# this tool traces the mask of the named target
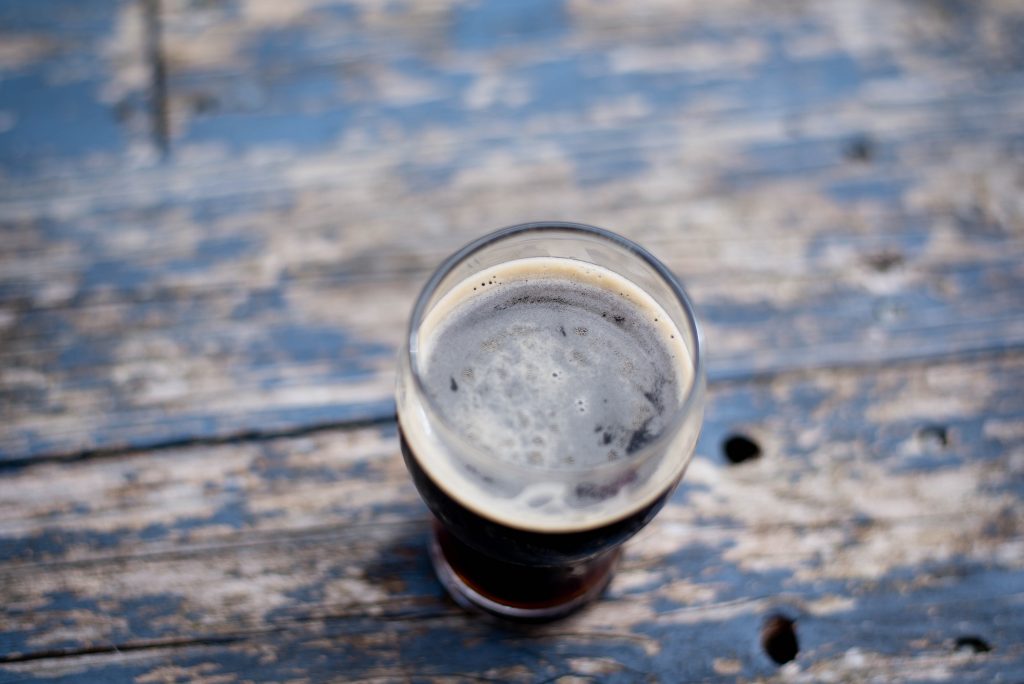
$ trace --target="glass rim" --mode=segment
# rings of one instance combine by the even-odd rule
[[[705,374],[703,334],[689,296],[672,271],[646,249],[635,242],[607,229],[581,223],[560,221],[536,221],[507,226],[474,239],[446,258],[436,269],[420,291],[410,317],[404,354],[419,401],[428,411],[432,420],[438,420],[450,436],[458,440],[464,452],[483,453],[483,449],[464,438],[457,429],[450,425],[424,385],[419,366],[419,328],[427,313],[427,305],[443,280],[471,256],[500,241],[517,235],[553,231],[576,232],[605,240],[626,250],[646,263],[668,287],[683,311],[686,327],[692,342],[691,358],[693,374],[682,400],[667,423],[666,427],[656,438],[622,461],[591,467],[583,471],[565,470],[566,474],[585,472],[598,473],[617,470],[629,464],[641,464],[663,451],[683,428],[702,393]],[[503,463],[513,470],[536,474],[537,468],[515,463]],[[564,471],[545,471],[548,475]]]

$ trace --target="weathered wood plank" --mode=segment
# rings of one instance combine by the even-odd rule
[[[573,681],[702,680],[718,676],[805,681],[1024,679],[1024,460],[1024,357],[1024,206],[1020,203],[1024,105],[1024,7],[1008,2],[897,2],[517,3],[162,2],[167,73],[170,156],[160,165],[149,135],[140,3],[0,4],[0,460],[0,679],[143,681],[263,679]],[[499,629],[457,611],[442,596],[422,553],[426,516],[397,457],[391,413],[391,361],[412,297],[433,263],[467,239],[499,225],[551,215],[607,225],[649,245],[686,279],[707,323],[713,385],[701,453],[669,508],[635,540],[606,600],[565,623],[531,630]],[[778,612],[796,619],[801,654],[780,671],[758,644],[764,618]],[[733,467],[721,455],[722,440],[738,431],[761,444],[762,458]],[[157,452],[117,453],[117,448],[156,445]],[[288,437],[232,440],[264,431]]]
[[[20,655],[139,648],[138,653],[8,663],[8,671],[58,674],[105,667],[121,678],[160,666],[220,663],[210,672],[249,671],[261,663],[273,677],[322,675],[329,663],[353,678],[456,674],[504,679],[520,661],[524,680],[576,671],[570,657],[624,679],[643,671],[661,679],[770,675],[776,668],[756,646],[762,618],[779,611],[797,619],[801,648],[799,675],[810,680],[837,673],[902,677],[919,670],[981,679],[995,671],[1018,672],[1024,665],[1019,637],[1024,601],[1021,434],[1024,357],[884,369],[873,372],[825,371],[712,387],[706,432],[684,485],[658,519],[634,541],[606,602],[573,620],[530,634],[507,633],[461,617],[441,596],[422,551],[426,517],[397,456],[394,432],[385,428],[32,466],[7,475],[0,510],[0,534],[5,542],[0,601],[6,606],[1,651]],[[737,430],[761,443],[762,458],[733,467],[720,453],[723,439]],[[956,638],[974,635],[992,645],[993,653],[971,656],[954,648]],[[436,649],[441,634],[462,648]]]
[[[103,174],[35,174],[0,185],[0,458],[11,460],[154,445],[389,416],[390,362],[417,286],[441,257],[471,237],[503,224],[552,215],[604,224],[648,244],[686,279],[707,322],[713,379],[739,378],[801,366],[869,363],[1016,348],[1024,341],[1020,121],[1024,111],[1017,9],[997,2],[938,11],[903,2],[861,6],[722,3],[710,11],[642,5],[627,12],[591,3],[498,6],[440,3],[376,10],[339,3],[288,5],[259,0],[241,5],[164,3],[176,152],[167,164]],[[335,144],[289,139],[325,129],[305,118],[346,116],[346,131]],[[494,52],[462,39],[476,32],[498,32]],[[206,88],[225,102],[189,113]],[[886,32],[859,32],[868,16]]]
[[[392,273],[329,271],[263,286],[218,288],[203,294],[176,294],[172,297],[13,312],[0,355],[4,425],[0,430],[0,454],[4,459],[74,454],[82,450],[151,445],[193,438],[217,438],[255,431],[284,431],[333,422],[382,419],[392,414],[393,359],[404,333],[409,308],[426,270],[397,267]],[[936,230],[933,234],[884,238],[822,235],[780,241],[761,249],[762,242],[653,242],[676,272],[698,271],[687,280],[706,325],[711,381],[808,366],[855,365],[900,359],[1010,349],[1024,345],[1024,260],[1016,241],[973,239],[957,232]],[[707,273],[716,258],[698,259],[691,253],[721,250],[742,261],[761,251],[773,272],[759,274],[740,265]],[[878,266],[878,258],[900,260],[899,264]]]
[[[712,9],[658,2],[634,3],[619,9],[607,2],[439,2],[384,6],[345,2],[295,2],[285,11],[269,0],[254,0],[241,6],[168,2],[163,16],[169,56],[169,82],[177,148],[229,155],[259,150],[308,151],[357,139],[372,145],[418,144],[457,131],[479,139],[478,154],[493,149],[492,138],[527,133],[565,150],[572,164],[571,134],[582,127],[615,130],[615,123],[625,121],[639,134],[653,121],[685,140],[690,116],[665,117],[680,112],[746,113],[763,124],[775,113],[792,118],[791,125],[799,130],[804,118],[887,89],[919,101],[965,90],[959,79],[969,69],[975,96],[987,93],[986,84],[1019,82],[1020,50],[1014,31],[1024,23],[1020,8],[1005,2],[954,2],[939,7],[910,2],[804,4],[726,0]],[[412,158],[404,171],[436,186],[437,177],[462,164],[457,160]],[[630,173],[651,161],[638,154],[631,164],[576,169],[584,179],[598,180]]]
[[[797,662],[779,669],[758,649],[759,625],[765,613],[773,608],[772,601],[755,601],[651,616],[634,614],[628,602],[613,598],[554,627],[525,630],[501,629],[476,618],[460,616],[393,620],[317,620],[229,645],[197,645],[49,659],[0,666],[0,672],[52,681],[76,681],[82,675],[112,681],[233,681],[442,682],[483,681],[506,682],[688,682],[716,680],[815,682],[824,681],[931,681],[988,682],[1021,677],[1022,650],[1012,630],[1020,631],[1020,595],[1010,598],[982,593],[955,601],[925,590],[919,597],[929,604],[905,604],[901,592],[877,595],[856,610],[860,622],[852,627],[825,602],[800,612],[798,626],[805,645]],[[1006,640],[989,652],[975,653],[945,635],[941,622],[970,628],[995,623]],[[977,608],[979,626],[959,619],[963,610]]]
[[[151,163],[155,155],[152,139],[150,88],[142,3],[125,0],[63,0],[47,2],[21,2],[9,0],[0,4],[0,181],[91,173]]]
[[[2,352],[5,426],[0,450],[6,458],[74,453],[82,449],[138,446],[389,415],[390,363],[418,285],[441,256],[482,229],[471,215],[437,233],[407,231],[416,221],[372,219],[382,206],[326,191],[309,191],[298,205],[205,202],[192,207],[199,220],[188,219],[178,207],[104,214],[70,223],[78,237],[54,241],[46,221],[22,229],[23,249],[14,244],[7,260]],[[713,379],[815,364],[857,363],[1015,347],[1022,341],[1021,217],[1014,208],[1013,162],[996,150],[975,146],[957,154],[953,167],[927,172],[906,198],[910,208],[894,209],[893,199],[859,200],[853,208],[798,181],[764,181],[740,194],[675,198],[671,186],[628,181],[616,193],[597,196],[594,219],[620,217],[609,224],[649,245],[687,280],[707,324]],[[585,217],[586,192],[571,183],[544,188],[541,173],[525,193],[541,204],[571,197]],[[466,195],[466,206],[485,204],[497,181],[482,195]],[[627,205],[623,198],[646,189],[645,201]],[[150,245],[149,235],[175,236]],[[453,211],[461,191],[446,199]],[[493,213],[512,211],[506,202]]]

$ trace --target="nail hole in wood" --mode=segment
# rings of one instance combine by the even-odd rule
[[[896,251],[890,250],[886,250],[866,256],[865,260],[868,265],[876,271],[884,273],[902,265],[904,262],[904,258],[902,254]]]
[[[762,628],[761,635],[761,645],[767,655],[778,665],[782,665],[795,659],[799,651],[799,648],[794,621],[782,615],[776,614],[768,617]]]
[[[759,458],[761,454],[761,448],[754,440],[743,434],[737,433],[728,436],[722,444],[722,449],[726,459],[733,464],[738,464],[750,460]]]
[[[955,650],[969,650],[975,653],[990,652],[992,647],[983,639],[977,636],[971,635],[966,635],[957,638],[955,642]]]
[[[844,157],[849,160],[857,162],[869,162],[873,159],[875,151],[875,144],[871,137],[862,133],[848,141],[843,150]]]
[[[204,114],[214,112],[219,109],[219,104],[218,100],[215,96],[208,93],[195,93],[191,99],[192,111],[197,114]]]
[[[923,444],[943,448],[949,445],[949,437],[947,428],[942,425],[933,424],[922,427],[918,432],[918,438]]]

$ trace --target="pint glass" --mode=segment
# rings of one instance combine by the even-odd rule
[[[511,619],[544,620],[564,616],[599,595],[611,578],[621,544],[651,520],[677,486],[691,458],[702,422],[705,378],[701,336],[689,298],[670,271],[642,247],[612,232],[582,224],[546,222],[511,226],[475,240],[447,259],[429,280],[415,304],[405,345],[400,354],[396,396],[402,453],[418,491],[434,515],[430,554],[440,581],[459,604]]]

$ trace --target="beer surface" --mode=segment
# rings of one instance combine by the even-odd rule
[[[566,258],[531,258],[512,261],[487,270],[457,285],[431,310],[420,329],[421,376],[427,393],[445,422],[489,459],[512,465],[517,473],[527,473],[522,491],[512,491],[524,513],[562,515],[568,510],[605,509],[605,499],[628,497],[626,486],[636,474],[628,469],[629,462],[665,430],[689,389],[692,364],[679,332],[662,308],[635,284],[606,269]],[[416,453],[426,467],[444,454]],[[607,483],[591,476],[596,468],[609,473]]]
[[[610,273],[582,273],[548,264],[548,270],[522,271],[522,263],[514,274],[498,270],[475,281],[473,295],[456,304],[433,332],[426,358],[426,386],[444,416],[465,438],[503,460],[548,469],[583,469],[630,457],[664,430],[666,418],[679,406],[680,397],[676,355],[668,343],[675,333],[658,324],[665,315],[635,300],[638,295]],[[607,278],[612,290],[593,283]]]

